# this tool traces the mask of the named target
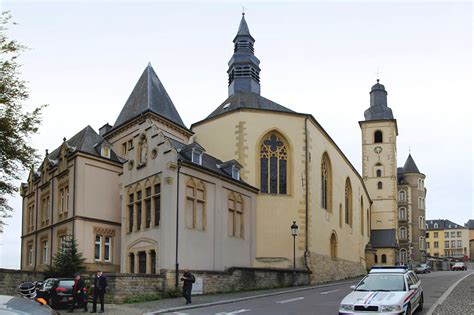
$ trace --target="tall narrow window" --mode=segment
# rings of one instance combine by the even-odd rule
[[[101,260],[102,252],[102,236],[100,235],[96,235],[95,240],[95,260]]]
[[[330,251],[331,259],[336,260],[337,258],[337,238],[335,233],[333,233],[331,234],[330,243]]]
[[[345,223],[351,226],[352,226],[352,210],[353,212],[352,205],[352,189],[350,181],[348,177],[346,180],[345,189]]]
[[[260,147],[260,189],[262,193],[281,194],[287,194],[287,172],[288,150],[283,140],[283,138],[275,133],[272,133],[264,139]]]
[[[403,207],[399,209],[399,220],[406,220],[406,208]]]
[[[192,178],[187,182],[186,195],[186,225],[188,228],[200,230],[205,230],[206,222],[206,195],[205,188],[204,184],[200,181],[196,184]]]
[[[140,189],[136,194],[136,206],[137,216],[137,220],[136,224],[137,230],[139,230],[141,229],[142,213],[142,192]]]
[[[382,255],[381,259],[382,263],[387,263],[387,261],[386,254],[382,254]]]
[[[406,201],[406,192],[402,190],[399,192],[399,201]]]
[[[49,258],[48,240],[43,240],[42,243],[42,262],[43,264],[47,264],[49,260]]]
[[[381,177],[382,176],[382,172],[379,168],[377,171],[376,169],[376,175],[377,177]]]
[[[28,265],[32,265],[33,263],[33,244],[31,243],[30,242],[27,246],[27,259]]]
[[[360,223],[361,235],[364,235],[364,211],[363,207],[364,207],[363,203],[363,199],[361,195],[360,208],[360,215],[361,213]]]
[[[382,131],[378,130],[376,132],[375,130],[374,137],[374,143],[382,143],[383,141],[383,136]]]
[[[380,190],[383,189],[383,183],[379,181],[377,184],[377,188]]]
[[[134,253],[130,253],[129,257],[130,267],[130,273],[135,273],[135,257]]]
[[[154,185],[153,205],[154,209],[154,224],[155,226],[159,226],[160,222],[160,218],[161,212],[160,214],[161,204],[161,184],[159,183]]]
[[[399,232],[399,238],[403,240],[407,239],[407,231],[405,227],[400,227]]]
[[[151,250],[150,253],[151,269],[151,274],[156,274],[156,254],[155,250]]]
[[[243,208],[243,201],[241,195],[234,193],[230,193],[228,199],[228,235],[233,237],[242,238],[244,237],[244,226],[243,217],[244,219],[243,213],[244,209]]]
[[[400,262],[402,263],[406,263],[407,261],[407,251],[405,249],[401,249],[400,252]]]
[[[332,212],[332,172],[331,165],[328,154],[324,153],[322,158],[321,167],[321,204],[322,208]]]
[[[374,262],[377,263],[378,263],[378,255],[376,254],[374,254]]]
[[[129,194],[128,217],[129,225],[128,229],[129,233],[133,232],[134,218],[134,194],[132,193],[130,194]]]
[[[112,239],[110,236],[106,236],[105,238],[104,245],[104,261],[109,262],[111,261],[112,243]]]
[[[339,204],[339,225],[342,229],[343,221],[343,215],[342,204]]]
[[[138,253],[138,261],[139,265],[138,266],[138,273],[146,274],[146,253],[145,251],[141,251],[139,252]]]
[[[151,223],[151,187],[147,187],[145,190],[145,227],[148,228],[150,227]]]

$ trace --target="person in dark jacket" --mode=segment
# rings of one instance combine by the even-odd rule
[[[181,281],[183,281],[183,296],[186,300],[186,304],[191,304],[191,293],[193,284],[195,281],[195,276],[190,273],[188,269],[183,269],[184,273],[182,277],[181,276]]]
[[[81,305],[84,307],[84,311],[87,312],[88,311],[87,304],[87,296],[85,292],[85,285],[84,281],[80,278],[80,273],[76,273],[73,288],[73,300],[71,304],[71,306],[68,312],[73,312],[76,305]]]
[[[98,270],[94,278],[93,302],[93,307],[91,313],[96,313],[97,311],[97,298],[99,298],[101,306],[99,313],[103,313],[104,311],[104,295],[106,292],[107,283],[107,279],[105,275],[103,275],[102,270]]]

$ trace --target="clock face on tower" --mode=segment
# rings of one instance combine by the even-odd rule
[[[383,151],[382,147],[378,146],[377,145],[374,149],[374,152],[378,154],[379,154]]]

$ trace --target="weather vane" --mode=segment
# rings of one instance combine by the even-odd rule
[[[245,8],[242,4],[242,14],[244,17],[245,13]]]
[[[377,83],[379,83],[379,79],[380,75],[379,67],[377,67],[376,73],[376,77]]]

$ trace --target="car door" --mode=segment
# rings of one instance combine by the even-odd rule
[[[416,305],[418,305],[421,295],[421,286],[420,288],[421,282],[414,272],[410,272],[409,271],[408,276],[410,280],[408,281],[415,285],[418,285],[418,289],[414,290],[411,290],[410,290],[412,294],[414,292],[413,296],[411,298],[411,304],[414,309],[415,304]]]

